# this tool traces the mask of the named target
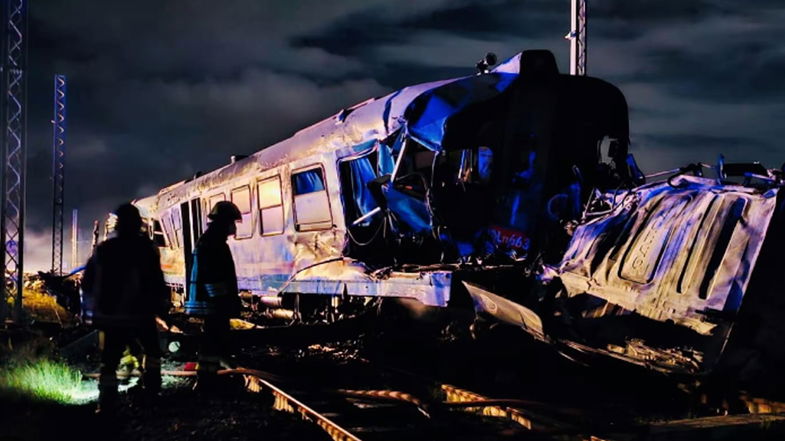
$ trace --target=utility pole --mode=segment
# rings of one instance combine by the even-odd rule
[[[22,315],[23,273],[26,161],[26,92],[27,32],[27,0],[2,0],[2,47],[0,51],[0,75],[2,83],[0,102],[0,131],[0,157],[2,161],[2,169],[0,203],[0,248],[2,248],[2,296],[0,300],[0,325],[4,325],[7,315],[6,298],[14,298],[14,320],[20,322]]]
[[[64,219],[64,200],[65,184],[64,180],[66,127],[66,77],[62,75],[54,75],[54,91],[53,139],[53,167],[52,171],[53,187],[52,249],[52,260],[51,271],[55,274],[63,274],[63,241]]]
[[[72,224],[71,237],[72,241],[71,246],[71,271],[72,271],[79,266],[78,245],[78,210],[73,208],[72,215]]]
[[[587,75],[587,4],[588,0],[571,0],[571,28],[570,32],[566,37],[570,42],[570,74],[573,75],[583,76]]]

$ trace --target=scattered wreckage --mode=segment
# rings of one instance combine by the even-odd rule
[[[565,354],[604,354],[662,371],[694,374],[709,370],[729,346],[754,347],[757,332],[743,327],[744,337],[732,338],[751,294],[758,309],[747,313],[767,315],[769,288],[755,278],[774,276],[761,266],[770,241],[781,240],[769,232],[779,219],[781,174],[755,165],[727,165],[728,174],[741,174],[746,182],[729,183],[721,170],[717,179],[702,178],[700,166],[677,170],[667,180],[648,184],[628,152],[629,129],[626,99],[616,87],[599,79],[560,74],[550,51],[524,51],[496,67],[483,66],[477,75],[413,86],[352,106],[278,143],[211,172],[178,182],[135,202],[149,223],[149,232],[160,248],[165,275],[181,304],[185,299],[192,247],[206,225],[206,215],[217,201],[232,200],[244,215],[235,238],[230,240],[241,290],[282,318],[328,320],[366,307],[376,298],[408,299],[426,307],[475,309],[479,315],[522,327],[536,339],[558,345]]]

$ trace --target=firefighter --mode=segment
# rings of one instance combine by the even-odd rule
[[[100,331],[101,363],[99,382],[99,404],[97,412],[102,415],[111,415],[117,410],[118,386],[116,370],[126,346],[141,347],[144,354],[140,387],[145,396],[150,397],[157,395],[161,387],[161,352],[156,324],[156,315],[164,317],[168,314],[170,293],[164,281],[157,248],[149,238],[142,234],[142,220],[136,207],[129,203],[119,206],[114,212],[117,219],[116,235],[97,246],[85,268],[82,284],[85,306],[94,326]]]
[[[216,391],[217,372],[222,361],[226,364],[230,353],[231,342],[229,341],[230,317],[238,315],[241,309],[234,263],[227,241],[228,237],[235,235],[237,231],[236,222],[242,219],[240,211],[232,202],[220,201],[212,209],[208,216],[210,222],[205,232],[199,239],[193,252],[193,260],[190,275],[188,297],[185,304],[185,313],[204,318],[204,333],[199,355],[196,389],[208,393]]]

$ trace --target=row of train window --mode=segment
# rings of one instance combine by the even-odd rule
[[[333,225],[323,168],[319,166],[292,173],[292,184],[295,224],[297,231],[311,231],[329,228]],[[257,197],[259,216],[259,235],[264,236],[271,236],[284,233],[285,224],[280,174],[257,182]],[[230,199],[238,208],[242,217],[242,222],[238,223],[235,238],[239,240],[252,237],[254,230],[250,185],[244,185],[230,190]],[[159,246],[166,246],[165,236],[169,237],[169,245],[176,248],[181,248],[183,224],[179,210],[172,210],[169,214],[164,216],[160,224],[157,220],[154,224],[152,237]],[[225,193],[220,193],[208,197],[205,215],[201,221],[206,224],[206,215],[218,201],[225,201]]]

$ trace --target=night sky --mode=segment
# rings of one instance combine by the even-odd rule
[[[472,74],[475,62],[490,50],[504,59],[523,49],[545,48],[555,52],[561,71],[568,71],[569,0],[414,0],[280,1],[258,0],[139,0],[122,2],[102,0],[29,0],[28,129],[28,193],[26,271],[50,267],[51,194],[52,78],[56,73],[68,76],[68,119],[66,173],[66,229],[72,207],[80,210],[80,235],[88,240],[93,221],[123,201],[152,194],[162,186],[224,165],[232,154],[250,154],[352,104],[412,84]],[[632,150],[644,171],[651,172],[698,161],[713,163],[721,152],[730,160],[757,160],[772,168],[785,162],[785,147],[781,146],[785,114],[785,3],[781,0],[590,0],[588,74],[613,82],[625,93],[631,110]]]

